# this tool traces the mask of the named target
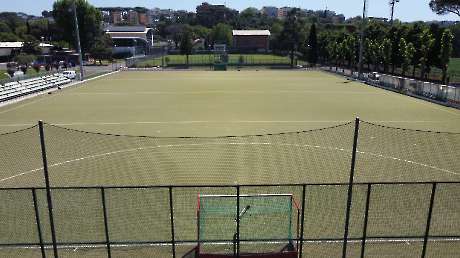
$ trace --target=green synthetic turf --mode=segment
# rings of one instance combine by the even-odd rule
[[[0,131],[7,132],[31,126],[40,119],[74,129],[121,134],[161,136],[210,136],[260,134],[313,129],[344,123],[358,116],[365,120],[391,126],[426,130],[459,132],[460,111],[347,80],[321,72],[293,71],[265,71],[206,72],[202,71],[122,72],[48,95],[41,96],[0,108]],[[106,197],[111,241],[170,241],[169,193],[167,188],[156,189],[106,189]],[[377,186],[373,189],[368,232],[370,236],[390,236],[424,235],[430,189],[430,185]],[[119,185],[197,182],[185,174],[177,179],[167,170],[162,174],[155,170],[157,163],[152,163],[149,171],[142,171],[143,158],[149,161],[157,160],[148,153],[140,155],[130,156],[133,163],[118,162],[114,159],[104,163],[97,159],[89,161],[87,166],[51,166],[52,184],[75,186],[79,184],[102,185],[118,180]],[[60,242],[104,242],[105,238],[100,189],[53,190],[56,228]],[[307,188],[305,238],[342,238],[347,192],[347,186],[312,186]],[[30,190],[0,191],[2,217],[0,224],[5,233],[0,236],[0,243],[38,242]],[[235,188],[178,188],[173,190],[176,240],[196,240],[196,199],[198,194],[235,194]],[[458,235],[458,186],[445,184],[438,187],[433,218],[432,235]],[[52,135],[60,130],[47,127],[50,163],[68,159],[67,154],[79,159],[87,151],[79,149],[86,146],[97,153],[96,143],[104,143],[106,138],[80,135],[63,143],[53,141]],[[343,164],[333,164],[316,174],[304,167],[303,177],[294,173],[266,175],[274,183],[280,178],[305,182],[347,181],[350,157],[345,155]],[[362,168],[358,162],[358,178],[362,169],[376,174],[390,171],[385,180],[423,180],[427,169],[409,170],[398,162],[393,166]],[[379,258],[382,254],[406,256],[420,253],[420,243],[390,244],[386,242],[369,244],[368,254]],[[362,237],[366,185],[360,185],[355,188],[352,210],[350,237]],[[140,256],[167,257],[171,255],[167,246],[113,248],[116,257]],[[305,257],[335,257],[340,255],[341,244],[321,242],[305,244]],[[248,187],[241,190],[243,194],[266,193],[293,194],[297,201],[301,199],[302,186],[286,187]],[[430,244],[429,253],[445,258],[459,251],[459,245],[455,242]],[[42,184],[40,171],[4,182],[6,186]],[[45,241],[50,241],[45,192],[37,190]],[[100,257],[104,255],[103,249],[79,248],[62,250],[63,255]],[[40,255],[36,249],[1,249],[0,254],[19,257]],[[249,172],[239,175],[239,183],[256,183],[264,174],[248,167]],[[224,179],[228,184],[235,175],[230,173],[210,175],[206,180]],[[161,155],[160,161],[177,169],[175,162],[167,163],[176,156]],[[321,160],[328,156],[326,151],[320,151],[308,161]],[[27,159],[33,169],[40,166],[40,156],[36,152],[36,160]],[[351,135],[347,134],[339,147],[350,148]],[[73,143],[77,148],[69,148],[69,153],[55,151],[59,143],[63,149]],[[206,155],[197,156],[196,167],[204,166]],[[454,180],[456,175],[432,173],[447,180]],[[393,154],[398,157],[416,147],[410,146]],[[377,135],[364,133],[363,145]],[[183,254],[192,247],[180,245],[178,253]],[[31,135],[31,144],[39,144],[36,135]],[[363,178],[363,182],[373,178],[371,173]],[[243,230],[260,230],[263,225]],[[220,169],[225,170],[226,161],[222,160]],[[202,170],[199,175],[209,175],[208,170]],[[238,158],[238,149],[230,149]],[[267,164],[275,166],[270,160],[265,160]],[[246,244],[247,249],[258,248]],[[204,154],[198,148],[196,154]],[[351,247],[351,252],[360,252]],[[25,142],[30,138],[20,138]]]
[[[0,132],[13,131],[34,124],[41,119],[49,123],[60,124],[66,127],[91,131],[137,135],[164,136],[209,136],[238,135],[285,132],[311,129],[334,125],[353,120],[357,116],[364,120],[391,126],[426,130],[460,132],[460,111],[358,83],[347,81],[343,78],[319,72],[293,71],[235,71],[223,72],[201,71],[172,71],[170,72],[122,72],[83,84],[74,88],[56,92],[52,95],[45,95],[0,108]]]

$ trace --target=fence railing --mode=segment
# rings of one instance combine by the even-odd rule
[[[94,254],[99,257],[108,257],[125,252],[148,252],[153,257],[180,257],[196,245],[196,222],[194,202],[184,204],[184,200],[195,198],[197,193],[231,192],[236,194],[241,193],[272,193],[275,188],[278,193],[292,193],[300,204],[300,225],[294,231],[300,232],[293,241],[298,242],[299,257],[316,257],[332,246],[344,250],[346,257],[389,256],[401,253],[407,246],[398,246],[399,243],[408,243],[413,254],[420,253],[420,257],[427,257],[435,251],[437,243],[446,243],[452,246],[460,246],[460,227],[457,222],[460,211],[457,204],[460,183],[446,182],[425,182],[421,183],[357,183],[353,185],[355,191],[350,214],[347,210],[346,199],[348,184],[329,184],[209,186],[90,187],[50,187],[53,206],[52,217],[47,214],[46,188],[30,188],[0,189],[3,213],[10,213],[16,215],[3,217],[0,223],[3,229],[0,245],[0,252],[20,255],[27,251],[41,257],[63,256],[71,251],[79,255]],[[247,237],[243,240],[246,251],[261,252],[263,243],[282,242],[289,239],[260,239]],[[226,252],[224,243],[231,245],[233,239],[208,240],[205,244],[217,244],[213,251]],[[348,228],[350,235],[345,238],[340,234]],[[53,216],[55,227],[54,231],[49,227]],[[334,192],[341,192],[343,196],[333,196]],[[251,225],[251,230],[264,230]]]
[[[364,73],[362,78],[359,79],[364,81],[370,85],[382,87],[405,94],[421,97],[432,101],[436,101],[452,107],[460,108],[460,87],[442,85],[429,82],[420,81],[413,79],[383,74],[380,75],[379,79],[373,78],[368,73]],[[322,69],[339,74],[358,79],[358,72],[348,69],[338,68],[334,67],[326,67]]]
[[[220,60],[220,57],[216,58],[214,54],[199,54],[195,55],[189,55],[187,64],[187,57],[184,55],[175,55],[153,56],[143,58],[134,63],[127,63],[128,67],[144,68],[155,67],[160,67],[191,66],[210,66],[215,64],[216,60]],[[282,56],[258,54],[229,54],[228,57],[227,64],[231,66],[290,66],[291,62],[289,56]],[[294,61],[294,65],[307,65],[307,63],[296,58]]]
[[[54,257],[73,255],[101,257],[123,256],[182,257],[197,244],[197,195],[235,195],[239,204],[240,196],[251,194],[291,194],[299,205],[299,221],[291,232],[298,232],[294,239],[259,237],[277,234],[276,219],[269,216],[254,225],[238,225],[235,238],[228,231],[235,227],[233,218],[219,236],[200,243],[214,252],[228,252],[232,245],[242,246],[241,253],[266,252],[289,240],[297,242],[300,257],[319,257],[326,253],[328,257],[358,257],[393,256],[450,257],[460,251],[460,182],[453,180],[417,180],[423,173],[455,176],[459,170],[458,155],[460,134],[413,131],[376,125],[356,119],[355,124],[349,123],[328,128],[302,132],[234,137],[200,138],[155,138],[112,135],[85,132],[39,123],[38,128],[34,127],[3,135],[0,139],[6,149],[0,150],[3,173],[19,168],[18,156],[27,164],[27,171],[11,175],[3,175],[2,183],[24,176],[31,176],[23,182],[41,186],[19,187],[20,181],[13,182],[14,186],[0,188],[0,255],[11,257],[37,256]],[[314,169],[315,175],[331,169],[333,174],[340,174],[342,170],[340,163],[346,167],[347,179],[340,183],[268,183],[261,178],[254,184],[217,184],[97,185],[98,180],[122,180],[114,174],[105,175],[106,170],[124,170],[123,163],[144,158],[141,153],[131,156],[116,156],[120,154],[151,150],[145,157],[158,156],[147,168],[158,178],[186,177],[187,182],[191,181],[191,174],[180,174],[180,170],[195,164],[200,171],[206,169],[200,156],[211,159],[217,156],[216,163],[209,166],[237,176],[239,167],[245,173],[254,173],[266,167],[277,175],[272,180],[279,182],[290,173],[302,172],[294,175],[297,182],[308,167],[320,168],[315,162],[322,157],[327,159],[319,165],[330,167],[326,170]],[[170,170],[174,153],[161,153],[158,148],[180,147],[180,155],[191,161],[183,166],[177,156],[174,170]],[[72,186],[75,175],[90,178],[92,186]],[[140,163],[133,163],[134,172],[129,177],[143,177]],[[384,174],[393,169],[386,180],[363,182],[363,178],[370,179]],[[398,181],[393,178],[403,178],[402,172],[415,181]],[[106,158],[111,154],[116,157],[100,163],[97,159]],[[236,204],[235,217],[243,210]],[[37,166],[36,162],[42,162],[42,168],[29,169]],[[72,163],[77,161],[86,162],[74,167]],[[166,167],[159,163],[166,156]],[[353,140],[340,142],[349,135]],[[239,238],[240,231],[245,232],[245,237]],[[350,150],[345,146],[352,143]],[[243,160],[237,160],[241,153]]]

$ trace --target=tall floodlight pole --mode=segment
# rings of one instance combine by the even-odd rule
[[[364,45],[365,30],[366,24],[367,3],[367,0],[363,0],[363,13],[361,26],[360,39],[359,57],[358,72],[358,78],[362,78],[363,63]]]
[[[391,17],[390,21],[391,25],[393,25],[394,17],[394,11],[396,3],[399,3],[400,0],[390,0],[391,13]]]
[[[79,56],[80,75],[80,80],[82,81],[84,80],[84,76],[83,63],[81,47],[80,40],[79,29],[77,13],[76,6],[76,0],[73,0],[72,3],[73,14],[74,18],[74,22],[77,45],[77,49]]]

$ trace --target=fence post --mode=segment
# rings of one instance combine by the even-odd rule
[[[236,232],[236,249],[236,257],[240,258],[240,246],[239,248],[240,240],[240,215],[239,217],[240,211],[240,186],[238,185],[236,186],[237,196],[237,202],[236,207],[237,205],[236,216]]]
[[[170,215],[171,234],[172,242],[171,240],[172,246],[172,250],[173,258],[177,257],[176,256],[175,241],[175,232],[174,219],[173,200],[173,191],[172,186],[169,186],[169,197]]]
[[[435,196],[437,185],[437,183],[433,183],[432,186],[430,201],[427,220],[426,229],[424,237],[423,247],[421,257],[424,258],[425,258],[426,254],[428,238],[429,236],[431,223],[433,207],[434,203]]]
[[[351,166],[349,182],[348,189],[348,196],[346,212],[345,224],[343,248],[342,258],[346,258],[347,252],[347,246],[348,240],[349,228],[351,209],[353,194],[353,185],[355,168],[356,156],[357,145],[358,141],[359,129],[360,119],[356,117],[355,124],[354,137],[352,155]]]
[[[32,188],[32,194],[36,221],[38,234],[42,258],[46,258],[46,254],[45,252],[43,238],[40,220],[39,211],[36,193],[36,189],[34,188]]]
[[[301,205],[302,211],[301,218],[302,216],[301,225],[300,241],[299,252],[299,257],[302,258],[303,254],[304,233],[305,212],[305,208],[306,190],[306,186],[307,185],[303,184],[302,193],[302,203]]]
[[[363,234],[362,243],[361,254],[361,258],[364,258],[365,254],[365,249],[367,234],[368,218],[370,202],[371,192],[372,184],[368,184],[367,187],[367,193],[365,210],[364,223]]]
[[[40,140],[42,156],[45,183],[46,187],[47,199],[47,203],[49,215],[50,224],[52,241],[53,249],[55,258],[58,258],[58,254],[56,236],[54,221],[53,213],[53,209],[51,193],[49,178],[47,159],[45,143],[45,138],[43,125],[43,121],[40,120],[38,123],[39,128]]]
[[[104,223],[105,236],[106,238],[107,252],[108,258],[111,258],[111,249],[109,232],[108,223],[108,217],[107,213],[106,204],[105,190],[102,186],[101,189],[101,195],[103,211]]]

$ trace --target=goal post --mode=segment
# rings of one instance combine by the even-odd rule
[[[246,194],[242,195],[198,195],[197,206],[197,246],[195,250],[195,257],[232,257],[238,248],[241,257],[270,257],[276,253],[280,257],[294,257],[297,252],[295,241],[299,238],[299,209],[292,194]],[[239,231],[236,227],[239,222]]]

